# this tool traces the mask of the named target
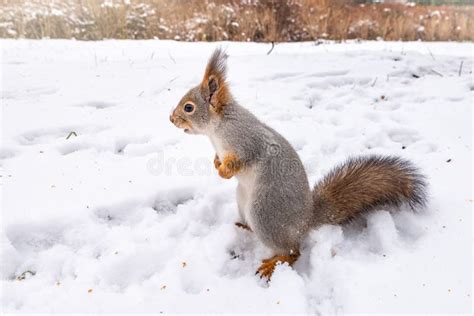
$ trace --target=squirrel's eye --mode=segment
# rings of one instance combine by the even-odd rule
[[[193,105],[188,103],[189,104],[185,104],[184,109],[185,112],[189,112],[188,113],[193,111],[194,110],[194,106]]]

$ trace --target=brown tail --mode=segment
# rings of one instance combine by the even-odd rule
[[[424,206],[426,199],[425,193],[426,183],[424,178],[412,164],[405,160],[395,157],[368,156],[364,157],[352,158],[335,168],[318,183],[314,186],[313,196],[316,224],[340,224],[350,220],[362,213],[384,206],[398,206],[406,203],[413,209],[418,206]]]

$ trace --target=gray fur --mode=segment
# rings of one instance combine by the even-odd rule
[[[307,232],[313,215],[311,191],[307,180],[307,176],[302,163],[292,146],[277,132],[261,122],[252,114],[234,102],[226,107],[223,115],[215,129],[215,136],[224,142],[224,147],[231,148],[244,163],[243,177],[236,175],[239,181],[238,190],[238,196],[245,190],[245,172],[250,168],[255,174],[255,180],[251,189],[251,209],[249,213],[252,218],[242,218],[266,245],[274,249],[279,253],[286,253],[292,250],[297,250],[300,240]],[[245,212],[239,204],[239,211],[241,215]]]

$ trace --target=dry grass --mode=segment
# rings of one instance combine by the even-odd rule
[[[98,40],[106,38],[119,38],[146,39],[150,38],[173,39],[187,41],[209,41],[222,40],[245,41],[297,41],[323,39],[341,40],[348,39],[420,40],[432,41],[474,41],[474,6],[410,6],[398,4],[381,4],[359,5],[343,0],[228,0],[205,1],[185,0],[59,0],[0,0],[0,37],[13,38],[74,38],[82,40]]]

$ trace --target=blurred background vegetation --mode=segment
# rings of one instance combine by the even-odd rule
[[[473,0],[414,0],[410,2],[413,2],[418,4],[431,5],[467,5],[471,4],[471,6],[474,2]]]
[[[222,40],[268,42],[295,41],[362,39],[446,41],[474,41],[474,0],[418,0],[414,1],[394,0],[377,1],[349,0],[155,0],[0,0],[0,38],[72,38],[80,40],[123,39],[171,39],[183,41],[211,41]]]

